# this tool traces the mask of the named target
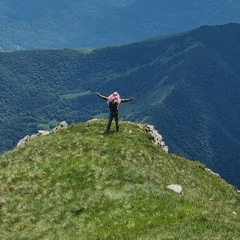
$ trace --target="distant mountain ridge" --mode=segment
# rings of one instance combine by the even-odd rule
[[[213,25],[226,24],[230,22],[236,23],[240,23],[240,5],[238,0],[227,1],[223,0],[199,0],[195,1],[187,0],[178,1],[172,0],[117,0],[90,0],[86,1],[82,0],[74,1],[65,0],[51,1],[44,0],[40,1],[32,0],[26,0],[22,1],[14,0],[2,0],[0,4],[0,22],[1,26],[0,45],[0,49],[4,50],[21,49],[45,49],[68,48],[121,45],[139,41],[154,37],[181,32],[199,27],[203,25]]]
[[[139,122],[146,122],[155,126],[158,131],[162,133],[171,153],[175,153],[193,160],[201,161],[233,185],[240,186],[239,177],[240,165],[239,158],[240,130],[239,126],[240,118],[240,83],[239,79],[240,71],[240,24],[229,24],[212,27],[205,26],[188,32],[117,47],[78,49],[17,51],[0,53],[0,73],[1,89],[0,102],[1,106],[0,119],[1,152],[16,146],[17,142],[26,135],[37,132],[37,129],[50,128],[63,120],[69,123],[84,121],[94,118],[107,118],[108,109],[106,103],[94,96],[97,91],[105,95],[117,90],[123,98],[134,97],[136,100],[126,105],[122,104],[120,110],[121,119]]]

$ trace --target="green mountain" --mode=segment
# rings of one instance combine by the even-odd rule
[[[64,120],[68,123],[83,122],[95,117],[102,118],[107,118],[108,110],[106,103],[95,96],[95,92],[99,92],[107,96],[114,91],[118,91],[122,98],[134,97],[135,101],[128,103],[121,104],[120,109],[121,119],[136,122],[146,122],[152,124],[162,133],[171,153],[175,153],[184,157],[202,162],[232,184],[240,186],[239,174],[240,170],[239,152],[240,142],[240,104],[240,83],[239,79],[240,73],[240,24],[228,24],[214,27],[205,26],[185,33],[152,39],[132,44],[115,47],[77,49],[17,51],[0,53],[0,123],[0,148],[1,152],[16,146],[17,142],[27,134],[33,133],[40,129],[47,129]]]
[[[0,205],[0,238],[4,240],[9,239],[151,239],[226,239],[236,240],[240,238],[240,196],[236,189],[214,174],[208,172],[203,164],[185,159],[165,152],[158,146],[153,144],[151,135],[138,125],[130,122],[120,122],[121,132],[104,132],[107,120],[99,120],[78,124],[73,124],[67,128],[34,139],[15,149],[0,156],[0,184],[1,188]],[[179,184],[182,188],[182,195],[167,188],[173,184]]]
[[[8,50],[19,49],[53,49],[66,47],[70,48],[94,46],[106,46],[130,43],[145,39],[184,31],[196,28],[203,25],[224,24],[231,22],[240,23],[240,5],[238,0],[224,1],[226,0],[181,0],[181,2],[176,2],[176,0],[109,0],[59,0],[55,1],[43,0],[26,0],[22,1],[16,0],[1,0],[0,5],[0,23],[1,27],[0,44],[0,49]]]

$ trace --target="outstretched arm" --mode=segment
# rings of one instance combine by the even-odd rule
[[[109,99],[107,97],[100,94],[101,93],[96,93],[97,96],[105,100]]]
[[[134,98],[131,98],[127,99],[121,99],[121,102],[128,102],[134,100]]]

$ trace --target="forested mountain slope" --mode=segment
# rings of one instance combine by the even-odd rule
[[[107,95],[114,91],[118,91],[123,98],[134,97],[136,101],[121,105],[120,110],[121,119],[139,122],[148,122],[152,124],[162,133],[170,151],[194,160],[200,160],[234,185],[240,186],[239,178],[240,166],[239,156],[240,116],[240,83],[239,79],[240,73],[240,27],[237,23],[219,26],[209,27],[201,27],[195,30],[171,36],[157,38],[119,47],[110,47],[94,49],[79,49],[19,51],[0,53],[0,72],[1,90],[0,101],[1,105],[0,120],[1,152],[14,147],[20,138],[35,131],[40,128],[54,126],[58,122],[64,120],[69,123],[83,121],[96,117],[106,117],[108,111],[106,103],[95,97],[95,91]]]

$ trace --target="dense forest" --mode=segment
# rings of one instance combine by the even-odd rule
[[[240,165],[239,161],[240,129],[239,125],[240,117],[240,83],[239,79],[240,71],[240,24],[229,24],[211,27],[205,26],[191,31],[166,37],[157,38],[122,46],[86,49],[39,50],[0,52],[0,102],[1,106],[0,113],[1,118],[0,136],[1,140],[0,151],[3,152],[16,146],[18,140],[28,134],[34,133],[39,129],[50,129],[63,119],[69,123],[80,122],[96,117],[106,119],[108,110],[106,103],[95,96],[96,91],[108,96],[112,91],[118,91],[123,98],[134,97],[135,101],[120,106],[120,112],[121,120],[130,120],[136,122],[146,122],[154,125],[163,136],[171,152],[181,155],[190,159],[200,161],[221,174],[225,179],[234,184],[240,186],[239,177]]]

